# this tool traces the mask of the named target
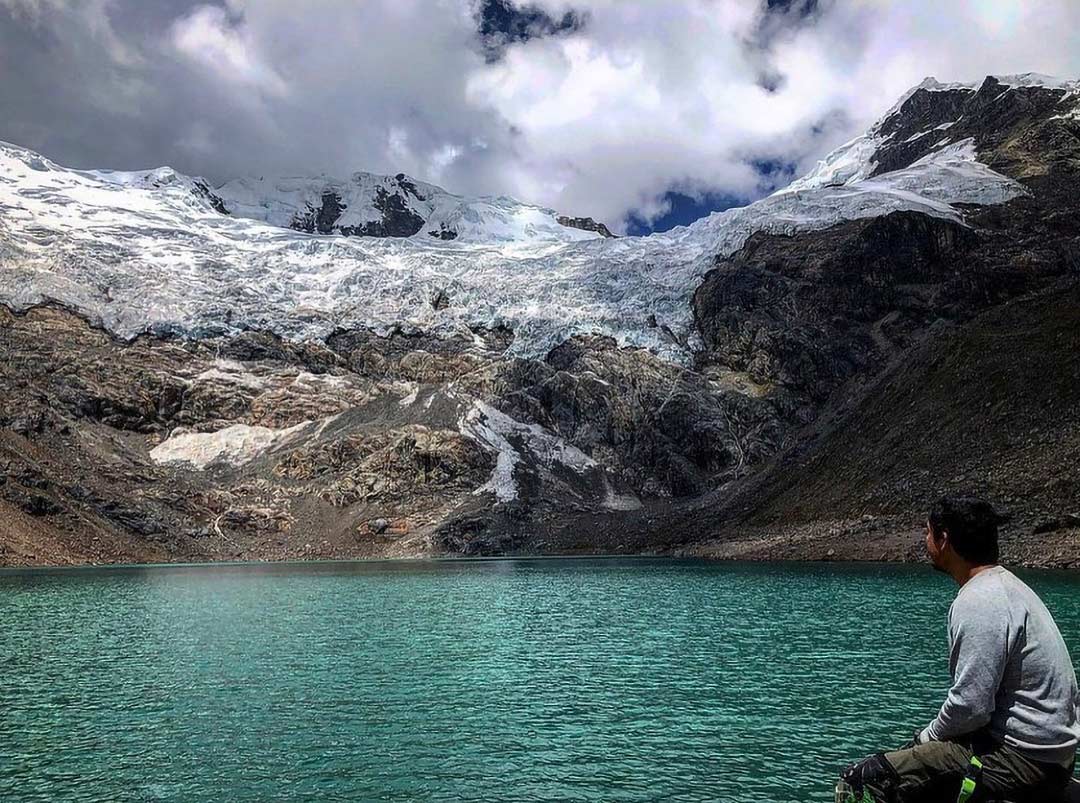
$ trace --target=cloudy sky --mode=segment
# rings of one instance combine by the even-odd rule
[[[622,232],[660,228],[763,195],[866,126],[904,91],[929,74],[942,80],[975,81],[989,73],[1039,72],[1080,76],[1080,2],[1069,0],[551,0],[216,0],[0,0],[0,139],[30,147],[67,166],[135,169],[166,164],[219,183],[236,175],[403,172],[465,194],[506,194],[608,222]]]

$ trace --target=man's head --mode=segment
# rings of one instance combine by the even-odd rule
[[[968,497],[943,497],[936,502],[928,516],[926,544],[932,561],[936,569],[956,576],[973,567],[996,564],[999,558],[998,535],[998,523],[1002,520],[990,504],[980,499]]]

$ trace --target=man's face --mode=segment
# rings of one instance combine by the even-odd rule
[[[944,539],[939,539],[935,537],[934,531],[929,521],[926,522],[926,546],[932,563],[935,569],[939,571],[945,571],[945,544]]]

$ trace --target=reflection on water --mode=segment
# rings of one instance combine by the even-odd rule
[[[931,718],[947,684],[945,616],[953,591],[948,579],[919,568],[718,564],[629,560],[504,560],[494,561],[198,567],[0,573],[0,801],[566,801],[807,801],[828,799],[833,775],[847,759],[901,741]],[[1047,599],[1076,655],[1080,655],[1080,581],[1065,573],[1024,575]]]

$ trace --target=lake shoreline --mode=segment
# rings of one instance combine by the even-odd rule
[[[96,568],[135,569],[159,568],[178,569],[214,566],[246,568],[347,564],[396,565],[443,564],[461,562],[592,560],[605,561],[664,561],[695,560],[729,563],[808,563],[925,565],[926,561],[922,532],[909,528],[901,529],[860,519],[863,529],[855,536],[852,522],[818,522],[794,525],[744,527],[725,532],[720,537],[654,550],[600,550],[574,549],[550,553],[533,551],[488,555],[417,554],[413,555],[330,554],[205,558],[189,555],[161,556],[165,559],[139,560],[137,555],[116,555],[116,560],[96,561],[70,556],[65,561],[27,554],[14,561],[0,560],[0,574],[30,569],[54,570]],[[1003,564],[1020,568],[1080,570],[1080,535],[1077,531],[1031,535],[1004,530],[1001,539]]]
[[[833,522],[815,522],[784,525],[734,527],[717,538],[691,545],[677,553],[706,559],[763,562],[782,560],[802,562],[893,563],[915,564],[927,562],[925,547],[925,530],[865,515],[862,519]],[[1035,534],[1025,528],[1004,526],[1000,535],[1001,561],[1004,565],[1035,569],[1080,569],[1080,530],[1071,529]]]

